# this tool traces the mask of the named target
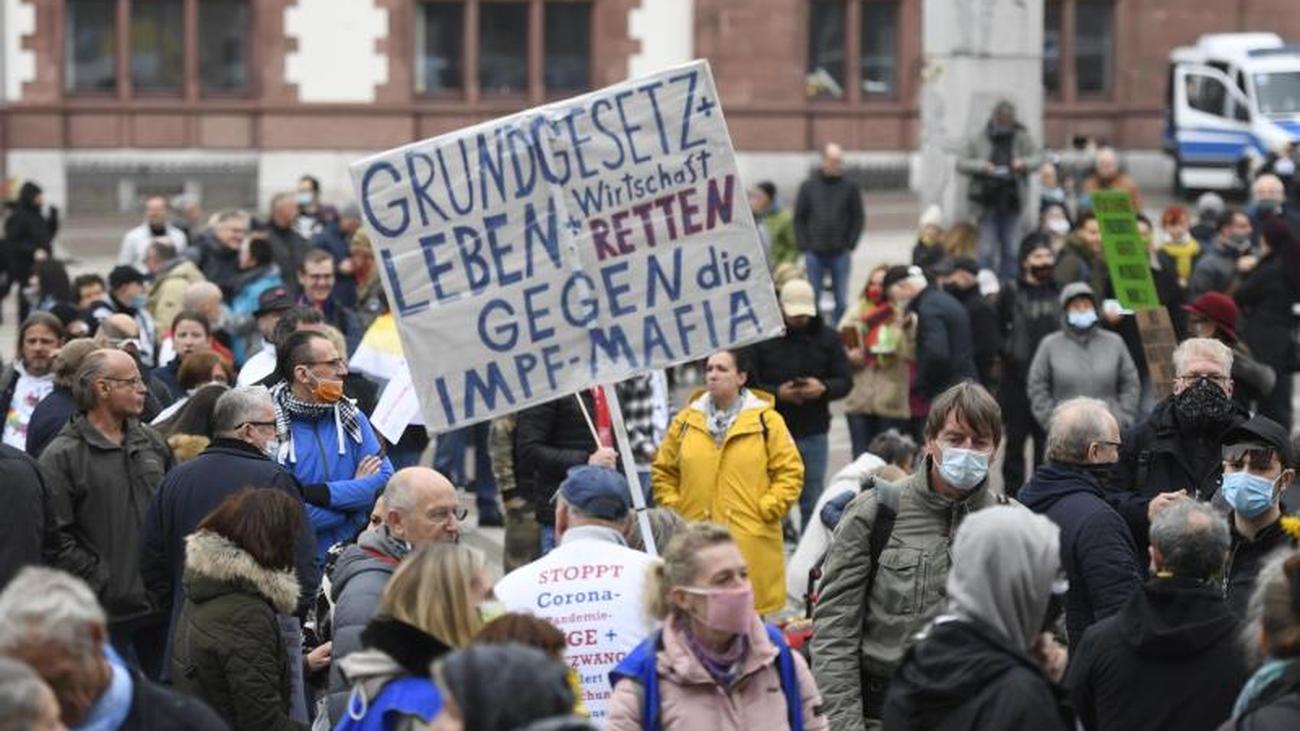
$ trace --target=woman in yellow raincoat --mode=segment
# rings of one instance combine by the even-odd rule
[[[656,504],[675,510],[688,520],[710,520],[727,526],[746,560],[755,594],[755,608],[761,615],[780,611],[785,605],[784,557],[781,521],[797,498],[803,485],[804,468],[795,443],[768,393],[744,388],[748,374],[734,351],[720,351],[707,358],[706,391],[693,397],[692,402],[675,416],[659,449],[651,473]]]

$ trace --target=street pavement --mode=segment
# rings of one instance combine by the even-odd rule
[[[872,268],[881,263],[893,264],[910,262],[911,249],[915,242],[915,225],[921,209],[914,196],[902,192],[868,193],[866,200],[867,220],[866,231],[852,258],[851,301]],[[61,231],[56,254],[68,260],[71,275],[96,271],[105,277],[114,264],[122,233],[136,222],[127,219],[68,220]],[[832,408],[834,416],[829,437],[830,450],[827,479],[851,460],[850,440],[841,408],[836,403]],[[476,528],[476,517],[471,516],[464,532],[464,541],[485,551],[493,565],[499,568],[502,554],[503,532],[500,528]],[[0,353],[7,360],[13,357],[16,340],[16,305],[12,296],[3,303],[3,322],[0,326]],[[991,468],[993,487],[1000,490],[1000,457]],[[472,493],[461,491],[462,504],[474,513],[474,501]],[[1169,201],[1149,197],[1148,203],[1156,207],[1148,213],[1156,212]],[[685,388],[676,397],[674,406],[679,409],[686,397]],[[431,464],[432,458],[427,453],[423,464]],[[473,466],[472,458],[467,458],[467,464]]]

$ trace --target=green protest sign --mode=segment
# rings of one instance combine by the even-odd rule
[[[1097,191],[1092,194],[1092,206],[1100,229],[1107,266],[1116,297],[1124,308],[1132,310],[1154,309],[1161,307],[1150,270],[1150,260],[1146,245],[1137,231],[1135,210],[1128,194],[1122,191]]]

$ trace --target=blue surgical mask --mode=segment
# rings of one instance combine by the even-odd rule
[[[1223,474],[1222,491],[1223,497],[1235,512],[1248,519],[1261,515],[1275,503],[1275,495],[1274,488],[1276,481],[1242,471]]]
[[[1097,321],[1097,315],[1095,311],[1090,309],[1085,311],[1070,311],[1067,315],[1067,321],[1071,326],[1081,330],[1087,329],[1093,326]]]
[[[989,455],[979,451],[945,447],[942,452],[939,468],[940,476],[951,486],[960,492],[970,492],[987,478],[989,463]]]

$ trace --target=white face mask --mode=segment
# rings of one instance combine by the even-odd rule
[[[265,443],[263,447],[263,451],[269,459],[276,460],[282,443],[277,439],[273,438]]]
[[[990,455],[983,452],[952,447],[943,447],[939,467],[940,474],[947,483],[957,490],[964,493],[973,490],[987,478]]]
[[[1048,230],[1055,234],[1064,235],[1068,233],[1070,229],[1070,225],[1069,221],[1061,218],[1052,218],[1047,223]]]

